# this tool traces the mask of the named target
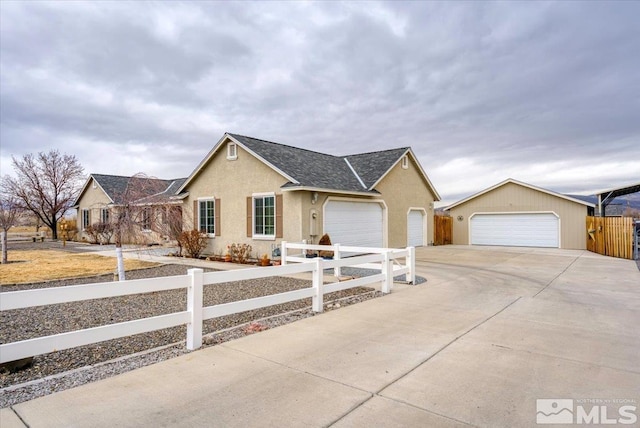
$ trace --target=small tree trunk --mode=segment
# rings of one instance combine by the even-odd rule
[[[1,238],[2,260],[2,264],[7,264],[8,261],[7,256],[7,232],[2,230],[1,234]]]
[[[122,251],[122,247],[118,246],[116,248],[117,270],[118,277],[119,281],[125,281],[125,272],[123,256]]]

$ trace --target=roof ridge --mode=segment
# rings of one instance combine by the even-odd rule
[[[404,147],[400,147],[382,150],[359,153],[356,153],[348,155],[342,156],[344,158],[348,158],[346,157],[365,155],[374,154],[393,151],[404,150],[408,150],[411,148],[408,146]]]
[[[128,178],[132,178],[133,176],[118,175],[112,174],[91,173],[90,173],[91,176],[102,176],[109,177]]]
[[[343,156],[333,155],[305,148],[295,146],[262,139],[244,135],[239,134],[227,133],[228,135],[233,136],[237,136],[245,138],[249,138],[253,140],[272,144],[280,146],[308,152],[325,156],[328,156],[340,159],[345,157]]]

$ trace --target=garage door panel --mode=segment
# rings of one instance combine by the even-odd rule
[[[350,201],[329,201],[325,207],[324,214],[324,232],[330,235],[332,243],[339,243],[343,245],[369,247],[383,247],[384,240],[383,225],[383,210],[379,203],[354,202]]]
[[[407,224],[407,246],[413,246],[415,247],[424,245],[424,213],[419,210],[411,210],[408,215]]]
[[[472,217],[470,227],[471,245],[492,245],[538,247],[550,247],[555,248],[559,247],[559,222],[557,217],[550,213],[532,213],[528,214],[477,214]]]

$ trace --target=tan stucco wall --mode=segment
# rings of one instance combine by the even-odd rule
[[[410,208],[421,208],[425,210],[427,219],[425,245],[433,245],[433,232],[434,212],[433,208],[434,196],[429,190],[417,166],[411,156],[409,156],[408,169],[403,169],[399,161],[379,184],[376,188],[381,194],[381,198],[385,200],[388,208],[388,246],[393,248],[398,247],[407,247],[407,216]]]
[[[183,206],[184,229],[193,228],[193,202],[199,198],[211,197],[220,199],[220,230],[215,237],[210,238],[205,254],[225,254],[228,245],[235,243],[252,245],[253,257],[271,253],[272,244],[279,244],[283,240],[298,242],[303,239],[300,226],[301,222],[300,192],[284,192],[279,188],[289,181],[239,146],[237,147],[238,155],[236,160],[227,160],[226,142],[208,163],[185,189],[190,193]],[[246,198],[256,193],[268,193],[283,194],[283,237],[272,240],[258,240],[247,236]]]
[[[450,214],[453,219],[453,244],[462,245],[469,245],[469,219],[473,213],[482,213],[535,212],[540,211],[555,212],[560,218],[560,247],[567,249],[586,249],[585,218],[587,214],[587,206],[570,201],[555,196],[513,183],[508,183],[500,187],[466,202],[451,209]],[[463,217],[461,221],[457,219],[459,215]]]
[[[227,160],[226,140],[214,155],[186,188],[190,195],[184,202],[185,229],[193,228],[193,202],[199,198],[220,198],[220,233],[210,239],[205,254],[224,254],[231,243],[251,244],[254,256],[266,253],[271,255],[272,245],[280,245],[281,241],[298,242],[305,240],[316,244],[323,233],[323,207],[327,198],[368,199],[385,199],[388,230],[387,245],[393,247],[405,247],[407,243],[407,216],[410,208],[421,208],[425,210],[427,219],[427,233],[424,241],[426,245],[433,242],[433,203],[434,199],[412,158],[407,169],[403,169],[399,162],[376,188],[382,195],[369,196],[357,196],[334,193],[318,192],[318,199],[313,204],[311,191],[291,190],[285,191],[280,187],[289,181],[238,145],[237,149],[238,155],[236,160]],[[258,240],[246,236],[246,198],[253,194],[270,192],[283,195],[283,237],[272,240]],[[316,211],[316,233],[312,236],[310,223],[312,210]]]

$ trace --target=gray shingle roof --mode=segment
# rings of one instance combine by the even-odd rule
[[[371,188],[381,177],[385,173],[408,151],[408,147],[382,151],[351,155],[346,157],[349,162],[368,188]]]
[[[177,191],[187,178],[168,180],[153,178],[132,177],[98,174],[91,174],[91,176],[102,188],[105,192],[117,205],[128,199],[127,195],[128,189],[135,188],[134,199],[148,203],[157,202],[156,203],[175,195]],[[140,185],[136,185],[135,180],[141,180]]]
[[[227,134],[257,155],[294,180],[282,186],[287,188],[306,187],[356,192],[368,192],[377,193],[372,187],[409,148],[404,148],[354,155],[343,157],[330,155],[235,134]],[[358,177],[365,183],[364,187]]]

